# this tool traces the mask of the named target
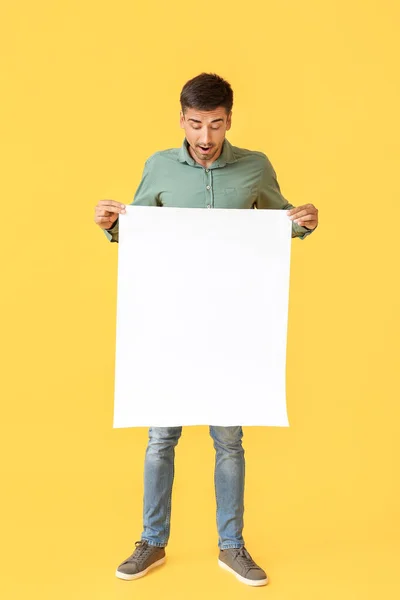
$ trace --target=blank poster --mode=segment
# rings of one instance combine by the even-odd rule
[[[202,209],[191,208],[146,207],[129,205],[125,215],[119,215],[119,233],[114,414],[114,427],[208,425],[288,426],[285,379],[291,240],[292,223],[284,210]]]

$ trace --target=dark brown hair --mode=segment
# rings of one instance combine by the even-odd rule
[[[186,82],[182,89],[180,96],[180,101],[183,114],[187,108],[192,108],[205,111],[213,110],[221,106],[225,108],[228,115],[232,109],[233,103],[233,91],[229,83],[221,77],[215,74],[209,73],[203,73]]]

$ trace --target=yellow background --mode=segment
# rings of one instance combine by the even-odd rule
[[[180,599],[265,597],[308,600],[394,598],[400,597],[399,384],[398,180],[399,166],[399,4],[393,0],[286,0],[206,3],[170,2],[7,1],[1,7],[1,200],[2,204],[1,383],[2,398],[1,469],[1,597],[8,598],[126,599],[131,597]],[[153,151],[181,145],[183,132],[179,127],[179,93],[184,82],[203,71],[216,72],[231,81],[235,95],[230,143],[266,152],[274,166],[284,195],[295,205],[313,202],[321,213],[319,230],[303,241],[293,239],[287,365],[287,400],[291,428],[245,428],[244,444],[247,458],[245,537],[247,548],[270,575],[270,585],[255,592],[218,567],[213,480],[214,449],[206,427],[185,428],[177,450],[171,533],[167,565],[132,583],[115,579],[115,567],[130,553],[141,532],[143,459],[148,435],[145,429],[112,430],[116,301],[117,245],[111,245],[94,222],[94,208],[99,199],[113,198],[130,204],[146,159]]]

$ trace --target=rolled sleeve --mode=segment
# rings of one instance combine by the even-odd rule
[[[112,228],[104,230],[104,232],[107,238],[110,242],[118,242],[119,221],[119,217],[118,217],[114,224]]]

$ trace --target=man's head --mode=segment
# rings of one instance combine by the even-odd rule
[[[186,83],[182,89],[180,97],[181,108],[180,125],[185,131],[185,135],[190,147],[190,152],[194,159],[204,165],[208,165],[218,158],[221,153],[226,131],[230,129],[233,103],[233,92],[229,83],[215,74],[202,73]]]

